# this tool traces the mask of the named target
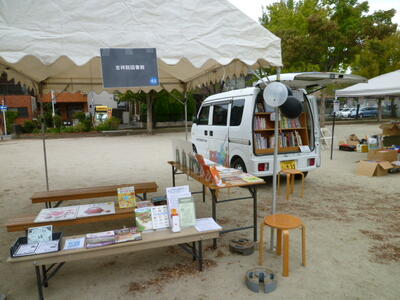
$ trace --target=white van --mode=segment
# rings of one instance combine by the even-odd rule
[[[263,82],[259,81],[256,86],[222,93],[210,96],[204,100],[194,121],[191,132],[193,148],[196,153],[200,153],[210,160],[229,166],[240,169],[260,177],[271,176],[273,171],[274,116],[273,109],[264,104],[262,88]],[[330,83],[354,83],[366,81],[363,77],[347,74],[331,73],[310,72],[302,73],[281,74],[280,81],[291,88],[295,97],[303,103],[303,111],[299,117],[294,119],[280,118],[278,168],[296,168],[306,173],[320,166],[320,132],[318,112],[315,98],[306,95],[305,88],[324,86]],[[274,81],[276,76],[269,76],[270,81]]]

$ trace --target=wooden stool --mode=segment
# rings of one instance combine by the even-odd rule
[[[278,194],[280,194],[280,175],[282,174],[286,174],[286,179],[287,177],[286,184],[286,199],[288,200],[290,199],[290,195],[293,193],[294,189],[294,183],[295,175],[299,173],[302,177],[302,185],[301,198],[303,198],[304,194],[304,173],[296,169],[285,169],[278,172]]]
[[[264,264],[264,225],[277,229],[277,241],[276,254],[281,256],[282,250],[282,236],[283,238],[283,276],[289,276],[289,232],[288,230],[297,228],[301,227],[302,233],[302,265],[306,267],[306,229],[303,223],[300,218],[294,216],[283,214],[277,214],[273,215],[264,217],[264,221],[260,225],[260,231],[259,254],[259,266]]]

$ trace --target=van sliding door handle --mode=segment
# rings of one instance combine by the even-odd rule
[[[204,133],[205,136],[209,135],[208,134],[207,130],[205,130]]]
[[[210,131],[210,136],[213,136],[213,131]]]

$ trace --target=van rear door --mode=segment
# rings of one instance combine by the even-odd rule
[[[229,116],[230,106],[231,100],[222,101],[213,103],[211,113],[211,124],[209,132],[208,143],[208,149],[209,159],[222,165],[228,165],[228,132]]]
[[[196,147],[197,153],[204,154],[208,153],[208,140],[210,128],[210,115],[211,105],[204,104],[201,108],[198,114],[197,123],[192,126],[192,141]]]

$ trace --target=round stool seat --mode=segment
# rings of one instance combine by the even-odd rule
[[[294,216],[283,214],[277,214],[273,215],[267,216],[264,219],[264,224],[270,227],[285,230],[297,228],[303,225],[303,223],[300,218]]]
[[[302,172],[298,170],[294,169],[284,169],[279,172],[287,174],[294,174],[292,175],[298,174],[302,174]]]

